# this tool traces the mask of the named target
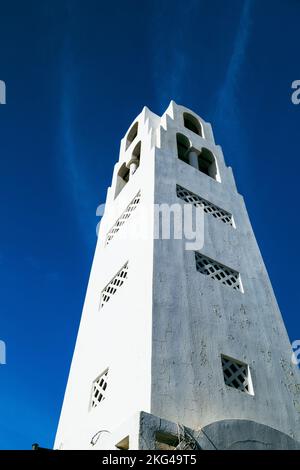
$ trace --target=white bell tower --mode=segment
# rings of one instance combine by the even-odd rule
[[[98,240],[55,443],[55,449],[172,449],[178,447],[209,449],[291,449],[300,447],[300,373],[291,362],[292,351],[268,275],[253,233],[242,196],[237,192],[231,168],[226,166],[220,146],[215,144],[211,126],[192,111],[172,101],[161,118],[145,107],[121,141],[120,158],[114,169],[112,184],[108,190],[104,215],[101,221]],[[204,243],[200,250],[187,250],[183,239],[163,239],[153,236],[158,230],[154,204],[201,206],[204,212]],[[140,229],[146,228],[148,236],[137,236]]]

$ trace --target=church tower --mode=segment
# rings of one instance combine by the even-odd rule
[[[214,449],[291,449],[300,447],[300,373],[291,362],[291,345],[248,216],[242,196],[238,193],[231,168],[226,166],[221,148],[215,143],[211,126],[192,111],[172,101],[161,118],[145,107],[135,120],[121,142],[119,161],[115,166],[99,230],[99,235],[55,443],[55,449],[172,449],[177,448]],[[184,237],[162,237],[159,225],[165,216],[159,209],[161,205],[168,208],[201,208],[203,224],[203,239],[200,246],[188,250]]]

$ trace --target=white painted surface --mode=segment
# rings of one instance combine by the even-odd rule
[[[161,119],[145,107],[138,117],[138,135],[125,152],[126,135],[121,142],[120,159],[115,166],[112,185],[108,190],[106,210],[100,226],[100,234],[94,259],[73,359],[54,448],[92,448],[90,441],[93,435],[102,429],[110,431],[99,438],[96,448],[113,448],[114,443],[109,436],[133,415],[137,415],[142,410],[174,422],[179,422],[196,429],[222,419],[237,419],[252,420],[272,427],[300,440],[300,386],[299,373],[291,363],[291,350],[288,338],[264,264],[254,237],[243,199],[237,192],[231,168],[226,167],[221,148],[215,145],[211,125],[202,120],[205,139],[183,127],[183,112],[191,111],[172,102]],[[181,202],[176,195],[176,183],[234,215],[236,229],[209,215],[205,215],[205,241],[203,254],[240,272],[244,293],[235,290],[196,271],[194,253],[184,250],[184,240],[154,240],[124,241],[124,236],[134,225],[144,205]],[[176,145],[176,132],[184,133],[196,149],[207,148],[215,154],[220,182],[216,181],[178,159]],[[243,361],[250,367],[254,391],[253,397],[225,385],[221,365],[221,354]],[[122,164],[130,162],[132,151],[140,139],[142,143],[140,165],[115,200],[117,174]],[[100,292],[127,261],[129,262],[128,279],[113,298],[99,311]],[[106,234],[140,189],[142,201],[110,243],[105,247]],[[109,366],[107,397],[93,410],[89,410],[92,382]],[[153,212],[148,218],[152,234],[154,230]]]

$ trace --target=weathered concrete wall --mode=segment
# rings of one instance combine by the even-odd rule
[[[231,170],[225,166],[221,149],[214,144],[209,126],[209,140],[204,139],[183,127],[182,113],[187,109],[172,103],[166,114],[166,128],[161,130],[160,149],[156,151],[155,166],[155,202],[172,204],[181,201],[175,196],[177,183],[233,214],[236,228],[227,225],[209,215],[205,214],[205,241],[202,253],[240,272],[245,293],[235,290],[196,271],[194,253],[185,250],[183,240],[157,240],[154,244],[153,329],[152,382],[152,413],[176,422],[180,422],[195,429],[216,421],[227,419],[240,419],[251,420],[268,425],[300,440],[300,385],[299,372],[291,363],[291,350],[289,341],[263,261],[252,230],[243,199],[237,192]],[[181,132],[189,137],[195,148],[208,147],[216,155],[221,181],[216,181],[178,159],[176,145],[176,132]],[[255,392],[254,396],[224,385],[220,354],[224,354],[249,364]],[[208,125],[203,122],[204,130]]]
[[[117,443],[126,444],[128,450],[154,450],[161,449],[162,442],[158,443],[157,441],[168,441],[173,443],[180,450],[192,450],[196,451],[209,450],[300,450],[300,443],[290,437],[286,434],[263,424],[248,420],[238,419],[217,421],[200,429],[193,429],[186,427],[178,426],[178,423],[169,421],[145,412],[139,412],[132,416],[111,434],[104,434],[100,436],[94,448],[98,450],[107,448],[114,449]]]

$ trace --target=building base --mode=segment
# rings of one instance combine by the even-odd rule
[[[142,411],[135,415],[114,432],[100,431],[92,438],[91,447],[97,449],[114,450],[118,449],[123,450],[300,450],[300,443],[289,436],[275,429],[260,423],[248,420],[225,420],[214,422],[198,430],[194,430],[173,422],[166,420]]]

